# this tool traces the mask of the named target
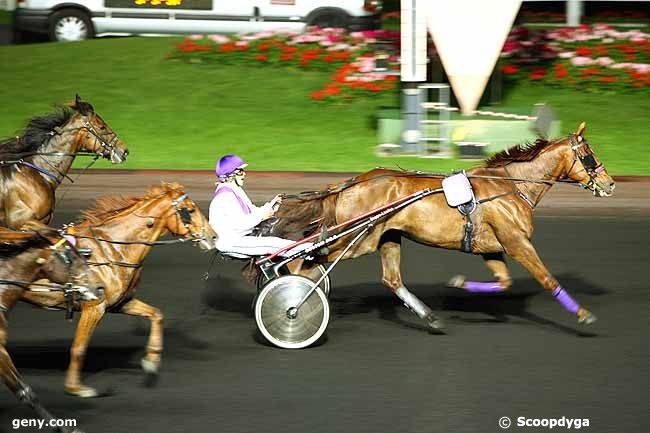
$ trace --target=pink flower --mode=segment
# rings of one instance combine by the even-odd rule
[[[571,58],[575,56],[575,52],[569,51],[567,52],[561,52],[558,56],[558,57],[563,58]]]
[[[573,57],[571,60],[571,64],[575,66],[583,66],[590,65],[594,63],[594,60],[588,57]]]
[[[607,66],[611,65],[615,63],[614,60],[608,57],[598,57],[596,60],[596,64],[600,65],[601,66]]]
[[[218,34],[213,34],[208,36],[209,39],[218,44],[224,44],[230,42],[230,39],[226,36]]]

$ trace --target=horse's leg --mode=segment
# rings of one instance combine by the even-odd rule
[[[503,253],[494,253],[492,254],[482,254],[485,263],[497,280],[496,282],[483,282],[469,281],[462,275],[456,275],[448,282],[448,286],[463,289],[469,292],[480,292],[485,293],[500,292],[509,288],[512,284],[512,280],[505,261]]]
[[[144,371],[148,374],[157,374],[159,369],[163,347],[163,314],[158,308],[151,306],[139,300],[134,298],[122,306],[122,308],[117,312],[130,315],[147,317],[151,324],[150,333],[146,349],[146,355],[141,361],[141,365]]]
[[[587,310],[583,308],[561,287],[556,279],[549,272],[539,257],[531,242],[526,238],[522,236],[515,239],[510,238],[507,243],[502,241],[507,254],[518,262],[531,273],[540,284],[557,299],[560,304],[569,312],[577,316],[579,323],[590,324],[596,321],[596,317]]]
[[[11,359],[6,349],[7,337],[7,324],[4,312],[0,311],[0,377],[5,384],[21,402],[29,406],[47,423],[56,419],[48,410],[43,407],[34,391],[26,383],[22,381],[16,368]],[[61,428],[61,431],[70,432],[70,430]],[[73,429],[70,433],[79,432],[79,430]]]
[[[420,300],[405,287],[402,281],[400,270],[400,258],[401,240],[399,234],[385,234],[379,249],[381,254],[382,272],[382,282],[412,311],[419,317],[427,322],[430,332],[435,333],[441,333],[444,326],[442,320],[437,317],[429,307]]]
[[[89,341],[95,330],[97,325],[105,313],[106,305],[105,301],[97,303],[87,302],[81,304],[81,310],[80,319],[76,330],[74,340],[70,352],[70,361],[65,380],[65,388],[68,393],[85,398],[96,397],[100,394],[96,389],[83,385],[80,379],[80,373],[84,360]]]

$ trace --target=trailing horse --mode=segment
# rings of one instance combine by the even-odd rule
[[[147,317],[151,322],[151,329],[142,366],[147,373],[154,374],[158,372],[163,346],[162,314],[160,310],[141,301],[134,296],[140,278],[143,262],[154,245],[161,243],[187,241],[197,242],[204,251],[214,249],[214,239],[216,235],[198,206],[185,194],[182,186],[175,183],[165,183],[150,188],[145,196],[135,198],[104,197],[98,200],[94,208],[83,212],[81,222],[67,226],[67,235],[76,237],[77,247],[93,251],[89,263],[93,277],[103,282],[105,295],[101,302],[81,306],[81,315],[71,349],[71,359],[65,382],[67,392],[82,397],[93,397],[99,395],[96,390],[81,383],[80,372],[89,341],[97,325],[106,312],[118,313]],[[50,308],[64,308],[64,300],[58,293],[41,293],[27,292],[22,299],[28,302]],[[174,241],[157,241],[168,232],[182,239]]]
[[[77,94],[75,103],[69,107],[62,107],[52,114],[32,118],[21,136],[0,141],[0,225],[16,229],[42,229],[50,222],[55,206],[55,190],[66,176],[76,156],[81,152],[87,152],[95,156],[109,159],[114,163],[122,163],[126,158],[129,152],[124,144],[100,116],[96,114],[90,104],[81,100]]]
[[[53,283],[34,285],[33,290],[39,290],[43,293],[55,293],[63,298],[66,305],[71,306],[81,301],[96,303],[101,296],[101,288],[96,279],[89,276],[89,270],[84,260],[74,248],[55,231],[29,232],[13,232],[3,228],[0,231],[0,378],[19,400],[29,405],[44,419],[49,422],[55,418],[42,406],[34,392],[21,378],[6,349],[7,339],[7,313],[30,285],[39,278],[46,278]]]
[[[508,289],[513,284],[503,255],[508,255],[518,262],[581,323],[590,324],[596,317],[581,306],[563,289],[541,261],[531,242],[534,208],[553,184],[563,181],[577,183],[600,197],[611,195],[616,185],[583,136],[585,127],[583,122],[577,132],[566,137],[550,141],[540,139],[531,145],[520,145],[492,156],[483,165],[467,172],[475,197],[467,216],[447,204],[444,194],[432,194],[376,222],[366,236],[344,255],[342,259],[351,259],[380,250],[384,284],[437,333],[443,325],[430,308],[421,301],[405,287],[399,270],[401,238],[405,237],[422,244],[441,248],[461,250],[482,256],[497,282],[473,282],[461,277],[452,278],[451,285],[472,292],[500,292]],[[444,176],[431,174],[383,169],[375,169],[322,192],[304,193],[296,198],[286,198],[277,212],[277,220],[270,224],[268,234],[298,240],[313,232],[318,223],[330,227],[424,189],[440,189]],[[318,262],[333,262],[355,234],[350,234],[327,246],[329,251],[317,260],[294,264],[293,273],[308,274]]]

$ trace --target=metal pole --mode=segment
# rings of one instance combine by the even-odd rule
[[[568,0],[566,3],[567,26],[575,27],[579,26],[583,9],[583,4],[582,0]]]

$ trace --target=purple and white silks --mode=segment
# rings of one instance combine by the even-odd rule
[[[469,292],[478,293],[491,293],[504,291],[498,282],[486,282],[464,281],[463,288]]]
[[[562,288],[559,284],[556,289],[552,292],[553,295],[558,301],[567,311],[576,315],[581,306]]]
[[[237,200],[243,212],[247,215],[251,213],[251,209],[249,207],[234,191],[234,190],[227,186],[220,186],[215,192],[214,197],[215,197],[220,194],[225,192],[229,192],[233,194]]]

